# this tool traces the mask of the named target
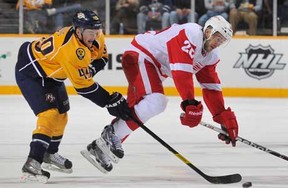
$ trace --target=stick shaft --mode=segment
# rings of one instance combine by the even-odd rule
[[[210,176],[201,171],[201,170],[194,165],[182,155],[174,149],[168,144],[153,132],[149,129],[142,123],[135,118],[133,117],[131,117],[134,122],[151,136],[155,139],[162,145],[165,147],[179,159],[191,168],[210,183],[219,184],[223,184],[236,183],[240,181],[241,181],[242,178],[240,174],[236,174],[221,176]]]
[[[288,157],[279,153],[261,145],[255,143],[239,136],[235,139],[252,147],[256,148],[260,150],[268,153],[275,156],[285,160],[288,161]],[[227,135],[227,133],[223,130],[213,125],[202,121],[200,124],[219,133]]]

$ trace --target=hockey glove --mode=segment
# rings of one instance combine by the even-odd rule
[[[236,117],[233,111],[232,112],[230,107],[226,110],[224,111],[220,113],[220,114],[213,117],[213,120],[218,123],[221,124],[221,128],[228,133],[228,136],[221,134],[218,135],[218,138],[221,140],[226,142],[226,144],[230,144],[231,141],[233,147],[236,146],[236,139],[238,135],[238,124],[236,118]]]
[[[126,120],[130,119],[131,110],[130,109],[128,106],[126,99],[119,93],[118,92],[114,92],[111,96],[110,94],[111,99],[108,102],[105,107],[107,108],[109,113],[114,116],[118,117],[124,120]]]
[[[201,102],[198,101],[194,99],[190,100],[186,100],[181,103],[181,106],[182,110],[186,113],[181,113],[180,118],[182,125],[188,126],[192,128],[193,127],[197,126],[200,122],[202,118],[203,111],[203,107],[201,103]]]

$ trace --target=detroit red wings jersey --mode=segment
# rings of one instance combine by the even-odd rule
[[[158,68],[159,75],[163,80],[167,77],[171,77],[174,81],[176,87],[180,95],[183,100],[194,98],[194,90],[193,75],[195,75],[204,92],[204,98],[206,95],[208,90],[208,95],[212,93],[210,91],[218,91],[220,101],[223,101],[219,77],[215,71],[216,65],[219,61],[219,52],[217,48],[208,53],[203,53],[202,47],[203,45],[203,32],[200,25],[193,23],[186,23],[188,24],[179,25],[175,24],[168,28],[159,32],[152,31],[136,36],[129,48],[137,52],[146,58]],[[214,115],[215,108],[221,108],[222,111],[224,107],[224,102],[214,105],[209,102],[208,107]]]
[[[202,68],[206,65],[210,65],[215,64],[218,60],[218,51],[217,49],[213,51],[205,56],[202,55],[203,34],[200,26],[192,23],[181,25],[174,25],[167,29],[159,32],[148,32],[142,35],[137,35],[135,39],[139,45],[140,45],[144,48],[154,56],[164,68],[162,68],[162,73],[170,77],[171,77],[171,71],[173,68],[177,69],[177,66],[186,65],[190,66],[183,69],[192,73],[196,73]]]

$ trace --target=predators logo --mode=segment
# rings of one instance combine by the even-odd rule
[[[77,15],[77,18],[80,19],[85,19],[85,14],[81,12],[80,11]]]
[[[96,14],[94,17],[93,15],[93,19],[96,21],[100,19],[99,18]]]
[[[50,103],[54,103],[56,98],[55,97],[52,93],[46,93],[45,96],[46,100],[45,98],[46,102]]]
[[[85,50],[83,48],[79,48],[76,50],[76,54],[79,60],[82,60],[84,58],[85,54]]]

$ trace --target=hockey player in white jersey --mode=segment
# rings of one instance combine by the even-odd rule
[[[197,24],[191,23],[180,25],[175,24],[168,28],[158,32],[152,31],[137,35],[123,55],[122,60],[123,69],[129,84],[128,88],[127,99],[130,108],[131,108],[133,117],[143,123],[147,122],[151,118],[166,110],[167,100],[165,96],[162,82],[168,77],[172,78],[182,100],[180,106],[183,111],[180,116],[180,120],[182,124],[191,128],[196,126],[200,123],[203,111],[202,102],[195,99],[194,90],[194,82],[193,77],[194,75],[202,88],[203,99],[211,114],[215,122],[219,123],[229,136],[221,135],[217,136],[222,140],[235,146],[238,133],[238,125],[235,114],[230,107],[226,108],[224,104],[224,100],[221,89],[221,84],[216,71],[216,66],[220,62],[219,55],[219,46],[229,41],[232,37],[233,32],[230,23],[220,16],[216,16],[209,19],[205,24],[203,28]],[[126,137],[139,127],[133,120],[114,119],[111,124],[105,127],[100,137],[87,146],[87,150],[81,151],[82,155],[103,172],[106,173],[112,170],[112,162],[117,163],[119,158],[123,158],[124,154],[122,143]]]

